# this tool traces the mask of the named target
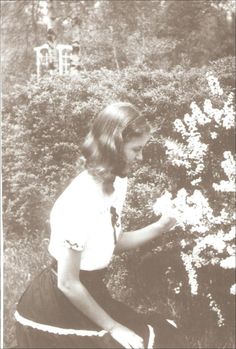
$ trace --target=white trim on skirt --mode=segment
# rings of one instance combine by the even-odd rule
[[[149,337],[148,342],[147,349],[152,349],[154,348],[155,334],[154,330],[152,326],[148,324],[147,327],[148,325],[149,333]]]
[[[22,316],[16,311],[14,315],[16,320],[17,321],[21,324],[25,326],[28,326],[32,328],[46,332],[47,332],[60,335],[68,335],[87,336],[96,336],[101,337],[108,333],[108,332],[104,330],[98,331],[88,330],[68,329],[42,324],[28,319]],[[153,328],[152,326],[148,324],[149,333],[148,344],[147,349],[152,349],[154,344],[155,337],[155,333]]]
[[[16,320],[21,324],[25,326],[28,326],[32,328],[46,332],[47,332],[60,335],[68,335],[87,336],[97,336],[102,337],[108,332],[104,330],[99,331],[89,330],[68,329],[43,324],[30,320],[22,316],[16,311],[14,315]]]

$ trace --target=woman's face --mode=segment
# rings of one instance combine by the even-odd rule
[[[129,142],[125,143],[124,148],[124,152],[125,158],[127,165],[128,169],[134,162],[138,161],[140,161],[143,159],[142,152],[143,148],[146,144],[150,137],[149,133],[146,133],[139,137],[132,138]]]

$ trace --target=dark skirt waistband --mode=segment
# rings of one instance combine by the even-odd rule
[[[80,270],[79,273],[79,279],[81,283],[85,286],[88,291],[92,296],[98,303],[101,303],[104,298],[108,299],[110,296],[109,292],[106,286],[106,282],[104,282],[104,279],[107,271],[107,267],[102,269],[88,271],[90,270]],[[57,289],[57,261],[54,257],[51,264],[48,268],[50,275],[54,274],[54,277],[52,278],[52,282],[54,285],[56,291]]]
[[[80,269],[80,273],[85,274],[89,273],[89,274],[93,275],[97,274],[98,275],[104,276],[107,271],[108,268],[101,268],[103,269],[87,270]],[[54,258],[52,258],[52,261],[50,267],[56,274],[57,272],[57,260]]]

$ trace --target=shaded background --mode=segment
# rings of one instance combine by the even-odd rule
[[[103,106],[115,100],[127,100],[140,107],[153,127],[153,138],[144,151],[144,168],[135,171],[131,180],[123,220],[124,227],[131,230],[141,227],[156,219],[152,211],[153,201],[166,189],[174,192],[185,185],[185,175],[167,164],[162,146],[163,139],[173,136],[172,123],[177,117],[181,118],[188,111],[193,100],[201,104],[210,94],[205,77],[206,72],[213,71],[226,92],[234,90],[235,50],[235,5],[234,1],[89,1],[53,1],[53,21],[57,43],[69,44],[76,39],[80,45],[81,71],[77,77],[51,75],[45,74],[38,82],[35,75],[36,71],[35,54],[33,48],[46,43],[47,29],[41,1],[1,1],[2,20],[3,124],[3,213],[4,235],[4,339],[6,348],[16,346],[13,316],[16,302],[27,284],[39,270],[51,261],[47,253],[49,233],[48,219],[50,210],[56,198],[82,167],[80,160],[80,147],[92,120]],[[113,294],[141,311],[156,310],[176,319],[186,330],[185,335],[191,347],[234,347],[234,318],[231,298],[224,297],[223,305],[227,314],[227,327],[217,329],[215,316],[206,311],[206,305],[203,297],[192,299],[187,284],[186,276],[178,257],[178,243],[186,234],[177,230],[168,237],[162,238],[133,255],[129,254],[115,257],[110,267],[110,278],[107,282]],[[214,156],[223,149],[234,150],[232,129],[222,134],[221,141],[214,144]],[[216,284],[232,284],[233,273],[217,274]],[[179,296],[172,292],[180,279],[185,291]],[[152,250],[155,258],[150,266],[145,261],[146,253]],[[152,277],[148,279],[147,270],[154,270],[157,276],[156,283],[151,283]],[[204,283],[208,284],[212,277],[212,269],[206,272]],[[211,167],[207,175],[211,177]]]

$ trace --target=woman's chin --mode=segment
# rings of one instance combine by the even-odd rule
[[[116,175],[122,178],[123,178],[127,177],[130,173],[130,171],[126,170],[122,170],[124,171],[119,172],[118,171]]]
[[[140,164],[139,160],[134,162],[128,163],[124,165],[124,164],[118,167],[118,166],[114,169],[113,174],[116,176],[122,177],[120,178],[126,177],[133,174],[139,168]]]
[[[140,162],[136,161],[126,165],[127,166],[123,169],[121,177],[125,177],[129,176],[128,177],[133,174],[137,171],[140,165]]]

